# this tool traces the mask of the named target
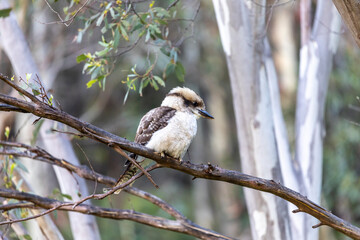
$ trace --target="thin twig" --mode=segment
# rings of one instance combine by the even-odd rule
[[[41,208],[48,209],[46,212],[50,212],[57,209],[59,210],[70,211],[93,215],[98,217],[122,220],[129,220],[144,224],[158,228],[182,233],[202,239],[234,239],[221,234],[220,234],[208,229],[200,227],[189,220],[170,220],[162,217],[154,216],[132,210],[114,209],[82,204],[73,209],[71,205],[72,203],[59,201],[57,200],[41,197],[33,194],[6,189],[0,189],[0,197],[16,199],[21,201],[25,200],[33,203]],[[18,219],[11,222],[2,222],[2,224],[6,224],[23,221],[26,219]],[[36,217],[40,217],[43,213],[32,217],[32,219]],[[0,205],[0,211],[4,207]]]
[[[140,197],[149,201],[156,205],[172,216],[176,219],[186,220],[186,218],[184,215],[168,204],[161,199],[147,192],[143,191],[139,189],[133,188],[127,188],[126,191],[127,192],[139,197]]]
[[[0,226],[2,225],[11,224],[15,223],[22,222],[30,220],[35,219],[48,214],[64,206],[64,204],[60,204],[45,211],[39,214],[38,214],[28,217],[20,219],[12,219],[5,221],[0,222]]]
[[[67,20],[63,20],[63,19],[59,13],[51,7],[51,6],[47,0],[44,0],[52,12],[54,12],[58,17],[61,21],[57,21],[53,22],[43,23],[44,24],[63,24],[67,27],[69,27],[72,23],[75,18],[82,9],[87,5],[90,0],[86,0],[86,1],[75,13],[72,17]]]
[[[179,1],[180,0],[176,0],[168,6],[166,10],[169,11],[172,7],[176,6],[176,5]]]
[[[302,212],[308,213],[318,219],[323,225],[327,225],[341,232],[350,237],[360,239],[360,229],[338,217],[320,206],[311,201],[304,196],[274,181],[260,178],[244,174],[240,172],[221,168],[217,166],[200,164],[193,164],[189,162],[180,162],[176,159],[167,156],[163,157],[153,151],[143,146],[105,131],[88,123],[84,122],[65,112],[47,105],[46,103],[40,102],[34,103],[25,101],[2,94],[0,94],[0,102],[15,106],[32,113],[37,116],[61,122],[77,130],[90,138],[105,144],[113,148],[117,146],[124,150],[129,151],[141,156],[152,159],[162,166],[178,170],[199,178],[209,179],[231,183],[265,192],[271,193],[284,199],[289,202],[293,203]],[[7,83],[7,78],[0,74],[0,79]],[[23,92],[23,89],[19,89],[18,92]]]
[[[117,190],[122,189],[128,186],[137,179],[141,177],[144,173],[142,172],[140,172],[131,178],[126,182],[113,188],[105,193],[99,194],[93,194],[81,199],[73,204],[73,208],[74,208],[79,205],[88,200],[93,199],[101,200],[117,191]],[[156,168],[158,168],[159,167],[155,165],[151,167],[150,166],[149,171],[150,171]]]
[[[159,188],[157,184],[154,181],[149,173],[134,159],[128,156],[118,145],[114,145],[112,142],[108,142],[109,147],[110,146],[117,152],[121,155],[123,156],[138,168],[143,172],[153,185],[157,188]],[[89,131],[88,129],[84,128],[83,130],[87,132],[93,137],[95,136],[95,137],[103,140],[104,141],[108,141],[108,139],[104,138]]]
[[[87,155],[81,146],[77,143],[76,143],[79,148],[80,149],[87,160],[88,163],[91,169],[93,175],[95,176],[95,172],[93,167]],[[95,178],[95,184],[93,192],[93,196],[96,192],[96,191],[98,183],[97,178]]]

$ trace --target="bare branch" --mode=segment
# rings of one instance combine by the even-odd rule
[[[201,227],[188,220],[171,220],[164,218],[150,215],[143,213],[130,210],[103,208],[85,204],[79,204],[76,208],[72,208],[73,203],[64,202],[52,199],[42,197],[32,194],[5,189],[0,189],[0,197],[9,198],[30,202],[44,209],[48,209],[46,212],[52,211],[56,209],[60,210],[77,212],[96,216],[104,218],[123,220],[129,220],[137,222],[158,228],[187,234],[202,239],[234,239]],[[0,210],[9,210],[9,205],[0,206]],[[22,221],[20,220],[12,220],[0,223],[0,225],[11,223],[9,222]]]
[[[18,149],[0,148],[0,155],[11,155],[17,157],[24,157],[46,162],[50,164],[56,165],[64,168],[86,179],[112,186],[116,185],[116,179],[97,173],[92,169],[90,169],[84,166],[75,166],[65,160],[60,160],[51,155],[44,150],[40,148],[35,148],[31,146],[25,144],[2,141],[0,141],[0,145],[9,147],[14,148],[14,147],[27,149],[23,151],[19,151]],[[145,199],[158,206],[171,215],[177,219],[186,219],[181,213],[167,203],[161,199],[151,194],[141,190],[131,187],[126,187],[134,181],[143,175],[143,173],[139,173],[124,184],[118,186],[110,190],[105,194],[100,194],[96,195],[95,193],[78,201],[74,206],[78,205],[83,202],[90,199],[101,199],[111,194],[119,189],[124,188],[124,191],[138,197]],[[24,207],[30,208],[33,204],[24,203],[14,204],[14,207],[9,203],[8,207],[17,208]],[[160,167],[159,165],[155,165],[147,169],[147,173],[148,172]],[[6,210],[10,210],[10,208]]]
[[[120,147],[116,146],[114,146],[114,150],[119,153],[119,154],[123,156],[138,168],[146,175],[153,185],[157,188],[159,188],[157,184],[154,181],[151,176],[140,164],[136,162],[136,160],[128,156]]]
[[[333,2],[342,17],[342,18],[350,30],[351,33],[354,39],[358,46],[359,48],[360,46],[360,6],[358,1],[354,0],[344,0],[346,1],[340,0],[333,0]]]
[[[64,20],[61,16],[57,11],[53,9],[47,0],[45,0],[46,3],[51,11],[57,15],[60,20],[61,21],[57,21],[48,23],[45,24],[52,24],[56,23],[59,24],[63,24],[67,27],[71,25],[71,24],[75,18],[84,7],[88,4],[90,0],[86,0],[86,2],[79,8],[76,11],[68,20]]]
[[[117,182],[114,178],[108,177],[95,172],[94,173],[86,166],[76,166],[67,161],[55,157],[50,154],[43,149],[39,148],[35,148],[31,146],[25,144],[0,141],[0,145],[4,146],[20,148],[25,148],[27,151],[22,151],[18,149],[6,148],[0,148],[0,155],[11,155],[17,157],[22,157],[34,159],[64,168],[70,171],[75,173],[82,178],[94,181],[108,185],[113,185]]]
[[[28,112],[24,110],[10,105],[4,104],[0,104],[0,111],[13,112],[15,112],[28,113]]]
[[[299,211],[307,213],[318,219],[323,225],[327,225],[341,232],[350,237],[360,239],[360,229],[341,219],[325,209],[309,200],[304,196],[274,181],[243,174],[237,171],[224,169],[210,164],[193,164],[189,162],[180,162],[176,159],[167,156],[163,157],[139,144],[132,142],[103,130],[88,123],[82,121],[65,112],[50,106],[42,102],[33,103],[20,100],[0,93],[0,102],[20,108],[37,116],[54,120],[65,124],[77,130],[81,133],[90,138],[114,148],[117,146],[120,148],[151,159],[158,163],[160,166],[175,169],[184,172],[197,178],[202,178],[226,182],[273,194],[282,198],[298,207]],[[12,85],[5,76],[0,75],[0,80]],[[16,89],[22,93],[23,89]],[[92,174],[89,168],[88,171]]]
[[[125,191],[134,195],[140,197],[149,201],[158,206],[166,212],[173,216],[175,219],[182,220],[186,220],[186,218],[184,215],[168,204],[161,199],[146,192],[139,189],[133,188],[126,188]]]
[[[39,214],[33,215],[32,216],[21,219],[11,219],[6,221],[0,222],[0,225],[4,225],[11,224],[15,223],[22,222],[38,218],[39,217],[44,216],[60,208],[61,206],[62,205],[57,205]]]

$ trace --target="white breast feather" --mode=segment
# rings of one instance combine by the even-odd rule
[[[149,142],[145,146],[157,152],[161,153],[165,153],[175,158],[183,158],[192,140],[196,134],[197,130],[197,124],[195,115],[193,114],[182,112],[177,112],[170,120],[167,126],[154,133]]]

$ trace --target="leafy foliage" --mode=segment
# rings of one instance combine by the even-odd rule
[[[142,96],[142,90],[149,85],[156,90],[161,86],[165,86],[165,81],[173,72],[179,81],[184,81],[185,74],[185,70],[178,58],[178,44],[174,44],[169,35],[170,33],[169,22],[176,20],[177,10],[172,10],[174,5],[170,4],[168,8],[164,8],[155,4],[155,1],[149,2],[130,3],[123,1],[104,1],[100,3],[95,3],[84,13],[77,18],[84,24],[79,30],[76,38],[77,42],[81,42],[86,34],[90,34],[94,27],[100,28],[101,36],[101,40],[98,42],[100,49],[92,53],[84,53],[80,55],[76,59],[78,63],[84,62],[83,73],[90,75],[90,79],[87,84],[88,89],[95,84],[102,88],[105,88],[106,79],[112,73],[116,60],[122,55],[130,51],[141,42],[147,48],[148,56],[144,64],[146,69],[138,70],[136,63],[131,67],[122,83],[126,84],[128,89],[125,99],[125,101],[130,90],[137,90]],[[68,7],[64,9],[68,19],[75,15],[78,8],[81,3],[75,0],[72,0]],[[159,53],[166,58],[167,63],[161,73],[157,67],[159,67],[158,58]],[[151,59],[149,52],[154,52],[155,58]]]
[[[5,9],[1,9],[0,12],[0,18],[8,17],[9,16],[11,11],[12,11],[12,8],[7,8]]]

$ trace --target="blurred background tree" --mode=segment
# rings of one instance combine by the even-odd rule
[[[138,19],[126,1],[92,1],[88,8],[76,12],[86,1],[71,1],[70,5],[63,1],[29,1],[16,0],[12,3],[14,13],[23,30],[44,82],[50,85],[55,99],[61,108],[85,121],[90,122],[108,131],[133,140],[138,122],[143,114],[160,103],[164,95],[174,86],[184,85],[193,89],[203,97],[209,111],[215,116],[216,121],[200,122],[198,133],[185,158],[195,162],[208,162],[232,169],[240,170],[237,138],[228,71],[221,43],[213,5],[210,1],[137,1],[135,10],[138,14],[148,13]],[[359,71],[356,64],[359,60],[359,51],[346,28],[340,30],[340,45],[336,55],[330,81],[326,109],[326,135],[324,143],[324,170],[322,204],[339,216],[358,226],[360,219],[360,209],[357,205],[360,195],[356,190],[359,185],[359,138],[357,120],[359,103],[357,97]],[[168,169],[163,169],[152,174],[160,189],[156,190],[146,178],[139,179],[135,185],[157,195],[170,203],[196,223],[223,233],[243,239],[252,239],[243,191],[236,186],[200,179],[192,180],[190,176]],[[300,41],[299,30],[299,7],[297,1],[274,7],[266,27],[278,72],[283,112],[287,127],[291,146],[295,140],[294,122]],[[152,228],[128,221],[113,221],[97,218],[101,239],[192,239],[186,236]],[[122,173],[124,160],[115,153],[88,140],[73,139],[74,149],[83,165],[88,163],[78,144],[83,149],[97,171],[115,177]],[[119,208],[127,208],[162,215],[151,204],[124,194],[93,203]],[[53,218],[65,239],[72,239],[67,214],[58,212]],[[11,135],[13,139],[21,125],[14,127],[12,115],[0,124],[1,138],[4,138],[5,126],[11,126]],[[0,72],[10,75],[14,74],[9,59],[2,52],[0,66]],[[129,22],[118,26],[106,26],[105,19],[111,19],[112,14],[119,14]],[[343,239],[344,237],[327,228],[320,228],[320,239]],[[110,2],[113,7],[120,6],[123,12],[110,13]],[[55,11],[61,14],[69,26],[62,25]],[[56,186],[55,177],[49,185],[49,192]],[[129,32],[130,27],[138,28],[133,33]],[[151,9],[160,8],[153,11],[153,16],[147,12]],[[141,39],[135,38],[144,31]],[[139,21],[137,26],[131,16]],[[151,87],[144,87],[146,80]],[[107,39],[115,39],[111,44]],[[4,112],[0,118],[5,118]]]

